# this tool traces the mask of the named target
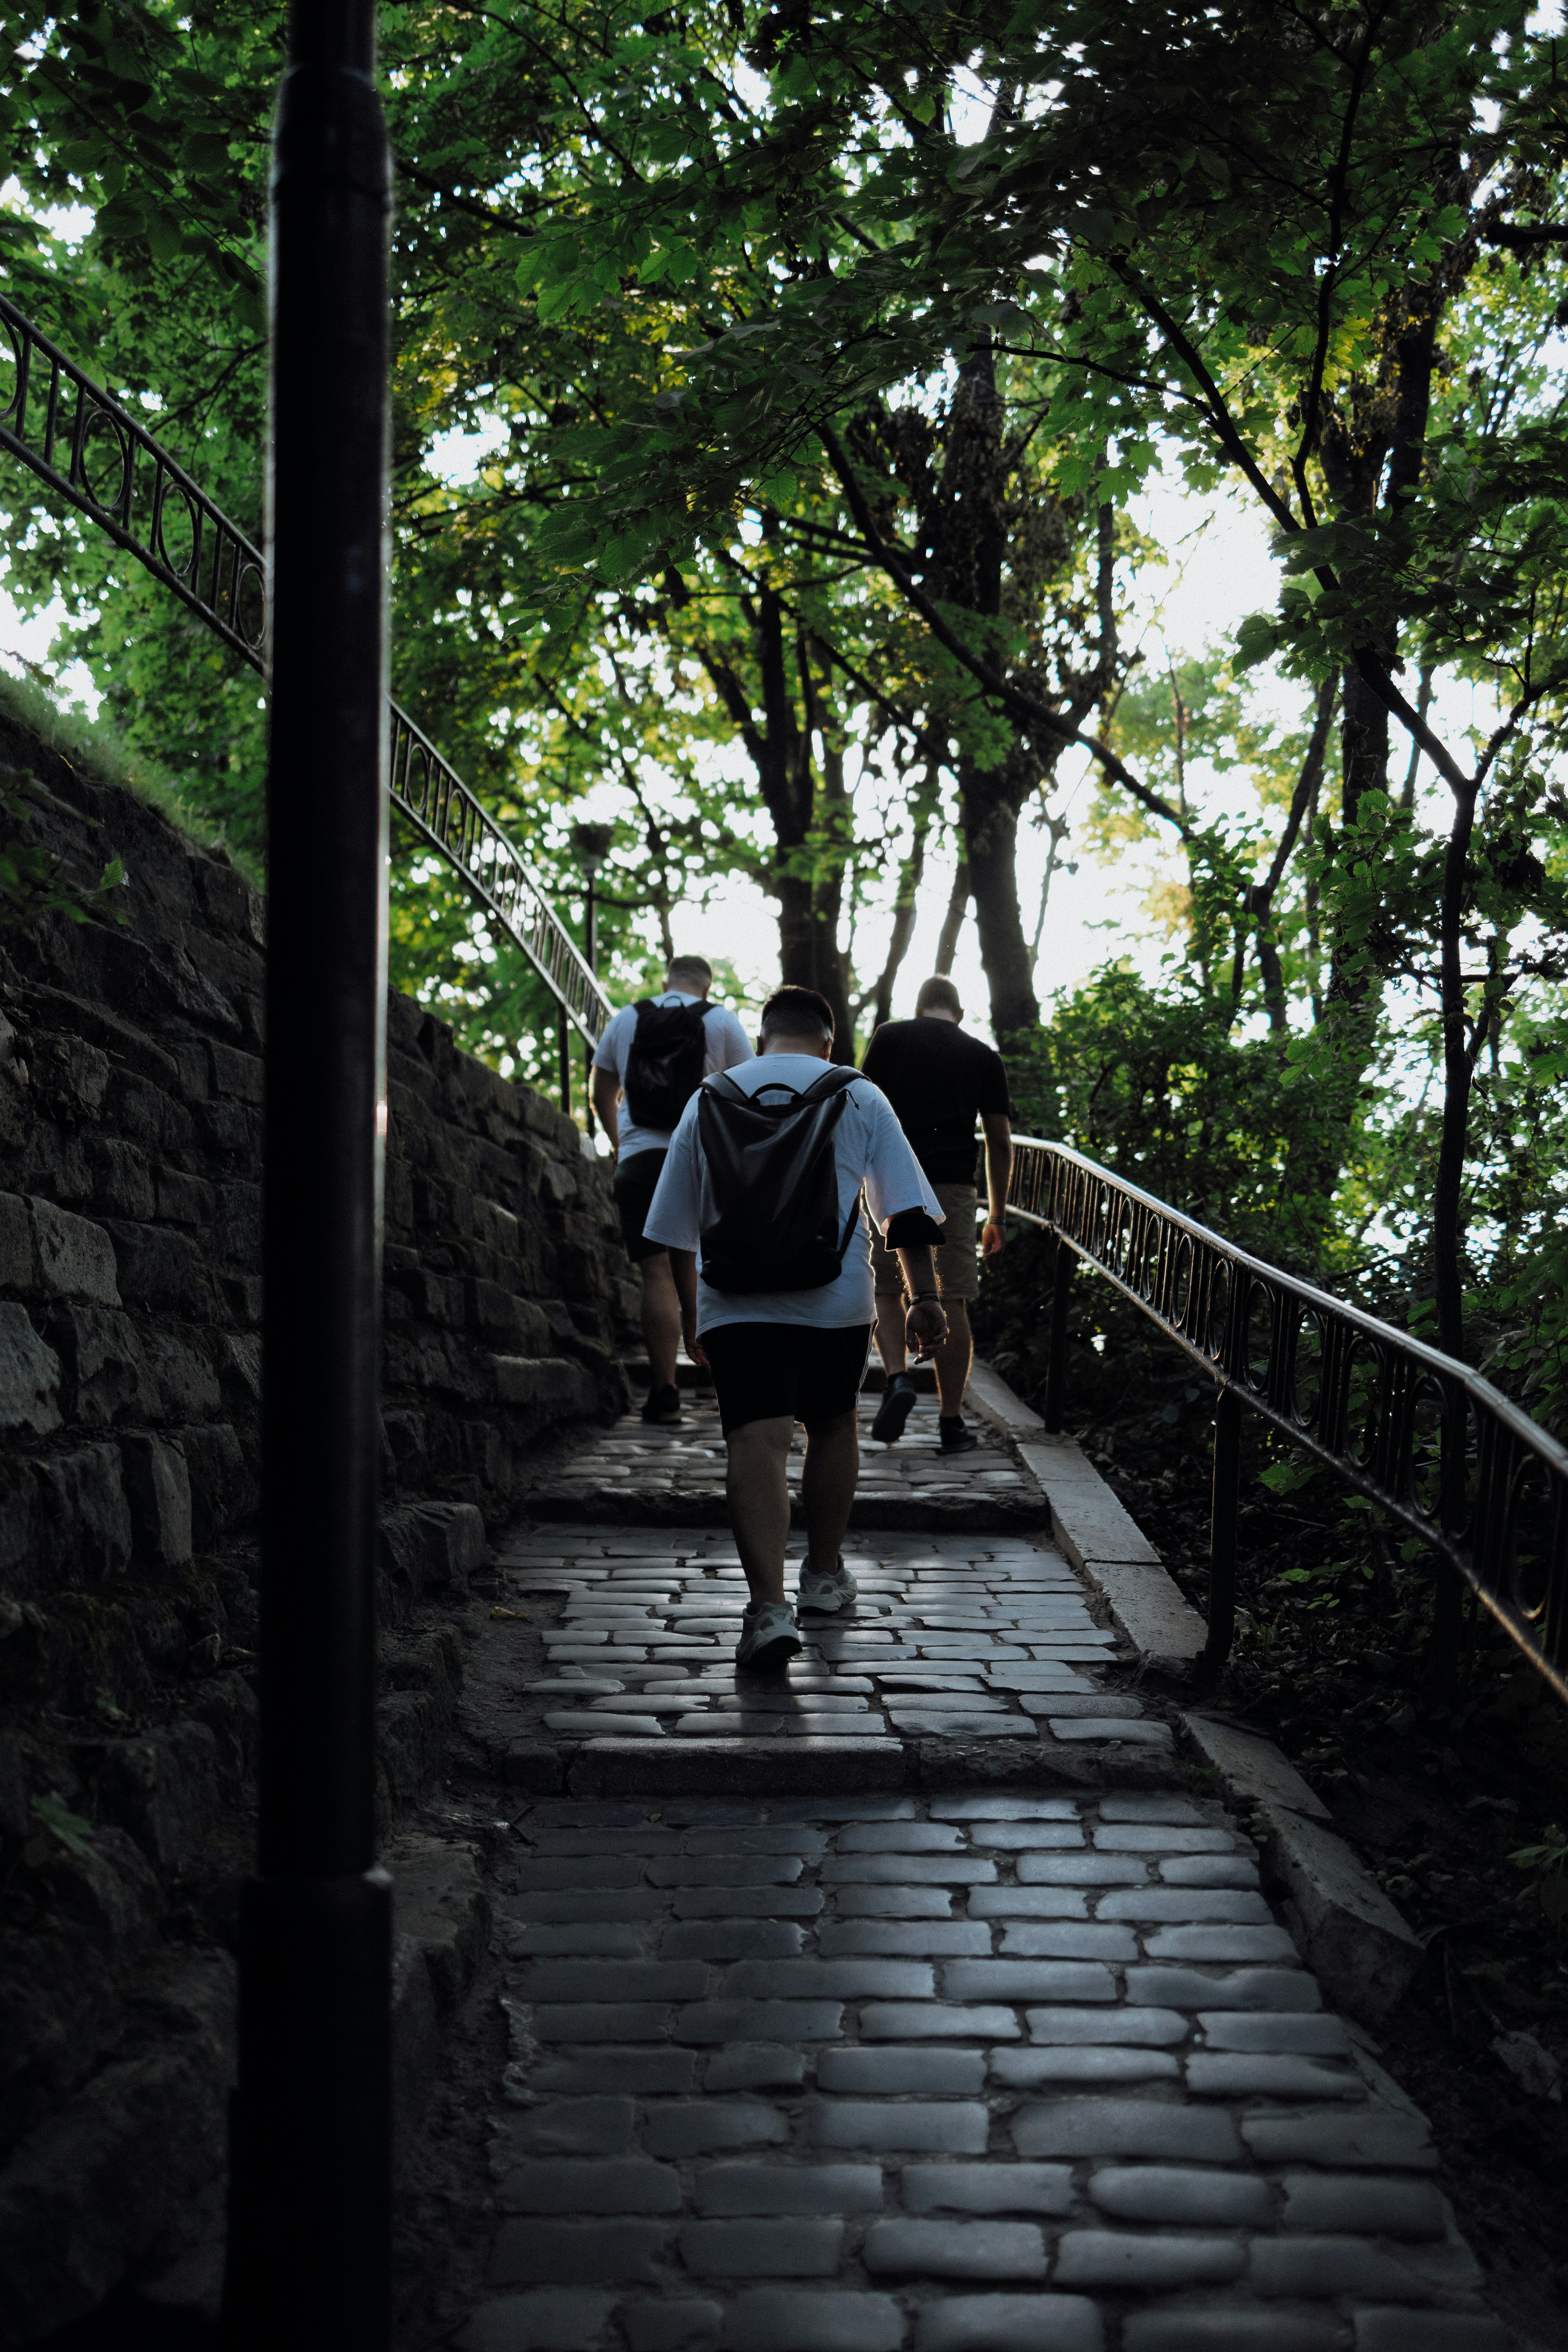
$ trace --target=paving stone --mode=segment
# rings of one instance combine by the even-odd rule
[[[519,1971],[515,1990],[520,1997],[534,2002],[623,2004],[703,1998],[708,1990],[709,1971],[700,1961],[539,1961]]]
[[[1232,1853],[1236,1851],[1236,1840],[1228,1830],[1104,1822],[1093,1831],[1095,1848],[1105,1852],[1152,1853],[1156,1854]]]
[[[1386,2299],[1421,2294],[1426,2284],[1399,2260],[1365,2237],[1318,2235],[1293,2240],[1270,2237],[1256,2239],[1251,2246],[1247,2280],[1255,2294],[1295,2298],[1368,2295]]]
[[[1161,1748],[1173,1747],[1173,1735],[1169,1727],[1156,1720],[1130,1717],[1124,1715],[1064,1716],[1054,1712],[1047,1717],[1047,1727],[1053,1738],[1066,1743],[1098,1740]]]
[[[845,2230],[841,2221],[823,2218],[792,2217],[698,2221],[689,2223],[679,2233],[679,2252],[688,2269],[700,2275],[754,2278],[760,2276],[830,2277],[837,2271]]]
[[[970,1842],[976,1849],[1039,1850],[1083,1849],[1085,1842],[1082,1827],[1077,1821],[1057,1820],[976,1820],[970,1829]]]
[[[1205,1827],[1203,1812],[1190,1801],[1176,1795],[1137,1791],[1103,1795],[1097,1805],[1100,1820],[1107,1822],[1153,1824],[1169,1826]]]
[[[517,1866],[517,1883],[523,1893],[575,1890],[629,1889],[639,1885],[643,1879],[643,1859],[621,1853],[527,1860]]]
[[[1110,2002],[1116,1999],[1116,1980],[1110,1970],[1100,1963],[1038,1960],[960,1958],[943,1964],[941,1972],[943,1998],[955,2000],[989,1998],[1018,2002],[1036,2001]]]
[[[1517,2343],[1513,2334],[1496,2318],[1482,2315],[1441,2314],[1426,2310],[1384,2308],[1354,2313],[1355,2352],[1510,2352]]]
[[[1012,2120],[1012,2137],[1022,2157],[1135,2156],[1224,2163],[1241,2161],[1242,2150],[1232,2118],[1220,2111],[1133,2099],[1079,2097],[1024,2107]]]
[[[630,2352],[711,2352],[718,2345],[724,2313],[716,2302],[683,2300],[662,2303],[648,2301],[623,2305],[618,2315]]]
[[[677,2012],[674,2032],[676,2040],[691,2042],[782,2041],[818,2042],[837,2039],[841,2032],[842,2005],[840,2001],[716,2000],[691,2004]]]
[[[726,2352],[897,2352],[903,2339],[904,2317],[891,2296],[846,2291],[797,2291],[762,2288],[739,2294],[729,2308],[722,2341]]]
[[[818,2087],[825,2092],[893,2095],[917,2093],[928,2095],[977,2095],[984,2091],[986,2068],[984,2053],[917,2046],[905,2047],[845,2048],[823,2052],[816,2070]]]
[[[1216,2011],[1199,2013],[1196,2021],[1208,2047],[1242,2052],[1284,2052],[1320,2056],[1349,2055],[1352,2045],[1342,2020],[1331,2014],[1280,2014]]]
[[[654,2266],[668,2234],[663,2222],[631,2220],[595,2222],[543,2221],[531,2217],[505,2221],[497,2234],[490,2262],[489,2284],[496,2285],[537,2284],[560,2284],[631,2281],[653,2284],[658,2275]]]
[[[804,2053],[787,2045],[762,2043],[730,2043],[718,2050],[709,2058],[703,2079],[706,2093],[760,2088],[790,2088],[804,2082],[805,2062]]]
[[[1011,2062],[1004,2074],[998,2063],[994,2079],[1019,2086],[1112,2084],[1159,2079],[1180,2080],[1181,2069],[1178,2060],[1169,2053],[1123,2044],[1102,2046],[1089,2044],[995,2053],[999,2062],[1005,2056]]]
[[[558,2158],[518,2164],[508,2170],[498,2187],[498,2202],[504,2211],[531,2214],[659,2213],[679,2211],[682,2202],[679,2175],[672,2167],[637,2158],[607,2162],[564,2161]]]
[[[1268,2182],[1257,2175],[1153,2165],[1133,2167],[1105,2167],[1094,2171],[1088,2184],[1088,2196],[1101,2210],[1127,2221],[1203,2226],[1268,2227],[1274,2219],[1274,2201]]]
[[[979,2104],[859,2101],[825,2098],[808,2116],[808,2133],[814,2146],[870,2150],[956,2155],[983,2155],[987,2146],[990,2120],[988,2108]]]
[[[508,1957],[512,1959],[576,1954],[586,1957],[637,1958],[643,1952],[646,1930],[641,1923],[617,1926],[605,1923],[580,1922],[565,1924],[500,1927]]]
[[[1018,1857],[1017,1874],[1020,1885],[1123,1885],[1147,1883],[1148,1867],[1139,1857],[1094,1853],[1025,1853]]]
[[[973,1918],[1005,1918],[1087,1920],[1089,1895],[1081,1888],[1053,1886],[1001,1887],[971,1889],[968,1899],[968,1909]]]
[[[986,1824],[985,1832],[971,1830],[971,1838],[990,1843],[990,1826],[1004,1823],[1077,1822],[1078,1811],[1071,1799],[985,1792],[978,1794],[936,1795],[929,1802],[932,1818]]]
[[[1334,2314],[1269,2312],[1266,2307],[1226,2305],[1205,2307],[1187,2305],[1163,2308],[1156,2306],[1133,2313],[1123,2322],[1122,2352],[1343,2352],[1343,2326]],[[1389,2347],[1385,2352],[1408,2352],[1406,2347]]]
[[[668,2005],[650,2003],[563,2003],[532,2007],[533,2032],[541,2041],[576,2042],[637,2041],[649,2042],[665,2038],[670,2031],[671,2011]]]
[[[632,2048],[618,2044],[544,2058],[531,2076],[531,2087],[536,2091],[563,2095],[607,2093],[643,2095],[680,2095],[695,2088],[696,2054],[671,2049]]]
[[[835,1920],[824,1924],[818,1933],[818,1948],[825,1956],[858,1953],[939,1957],[989,1954],[992,1931],[984,1922],[902,1922],[862,1920]]]
[[[536,1858],[582,1857],[597,1854],[645,1856],[680,1850],[679,1832],[658,1828],[617,1826],[542,1826],[533,1841]]]
[[[676,1917],[683,1919],[715,1917],[814,1917],[823,1909],[825,1897],[816,1885],[783,1885],[779,1886],[736,1886],[687,1887],[675,1891],[672,1906]]]
[[[1150,1959],[1214,1963],[1244,1962],[1300,1965],[1300,1956],[1288,1931],[1279,1927],[1199,1924],[1160,1927],[1143,1937],[1144,1949]]]
[[[942,2038],[968,2038],[994,2041],[1017,2040],[1022,2031],[1011,2009],[989,2006],[962,2006],[933,2002],[928,2004],[868,2003],[860,2011],[860,2031],[863,2040],[927,2040]]]
[[[966,1854],[851,1853],[830,1856],[822,1865],[823,1885],[984,1885],[995,1883],[998,1866],[991,1860]]]
[[[725,1853],[652,1858],[645,1865],[649,1885],[682,1888],[786,1885],[800,1878],[804,1865],[801,1857],[794,1854],[754,1854]]]
[[[943,2210],[985,2213],[1027,2211],[1059,2215],[1072,2211],[1075,2203],[1071,2166],[1001,2163],[960,2165],[911,2165],[903,2168],[900,2184],[903,2205],[911,2215]]]
[[[889,1719],[900,1731],[918,1736],[946,1738],[1007,1738],[1035,1739],[1038,1737],[1033,1719],[1024,1715],[964,1714],[952,1710],[921,1712],[890,1705],[888,1709]]]
[[[1257,1886],[1258,1867],[1242,1853],[1166,1853],[1157,1864],[1157,1871],[1165,1886]]]
[[[1365,2165],[1422,2170],[1435,2170],[1438,2160],[1424,2117],[1374,2105],[1356,2110],[1247,2116],[1241,2126],[1250,2153],[1259,2162],[1273,2164],[1315,2163],[1329,2167]]]
[[[1285,2193],[1284,2227],[1305,2231],[1363,2230],[1387,2237],[1418,2239],[1441,2238],[1447,2223],[1440,2193],[1426,2181],[1372,2179],[1361,2174],[1287,2173],[1281,2185]]]
[[[724,2148],[783,2143],[788,2137],[788,2121],[778,2109],[759,2102],[711,2099],[689,2104],[673,2104],[652,2108],[643,2130],[644,2146],[652,2157],[683,2158]]]
[[[1335,2098],[1361,2102],[1368,2095],[1363,2076],[1307,2055],[1199,2052],[1188,2057],[1186,2071],[1187,2087],[1195,2095],[1232,2098],[1263,2096],[1279,2099]]]
[[[1046,1922],[1031,1921],[1009,1924],[1005,1928],[1000,1949],[1003,1958],[1093,1958],[1110,1961],[1131,1961],[1137,1958],[1136,1941],[1130,1927],[1121,1925],[1066,1921]]]
[[[672,1959],[689,1958],[719,1961],[749,1958],[784,1958],[798,1955],[803,1942],[802,1929],[790,1922],[761,1919],[721,1919],[674,1923],[665,1928],[658,1946],[661,1957]]]
[[[1155,2047],[1168,2047],[1186,2040],[1190,2021],[1179,2012],[1164,2008],[1121,2005],[1112,2010],[1046,2007],[1027,2010],[1026,2020],[1032,2039],[1038,2043],[1068,2044],[1121,2042]]]
[[[976,2279],[1045,2278],[1047,2260],[1040,2229],[1032,2223],[989,2221],[955,2222],[922,2219],[879,2221],[867,2231],[861,2260],[872,2276],[917,2275]]]
[[[884,2199],[881,2168],[870,2165],[789,2165],[750,2163],[700,2167],[695,2176],[693,2197],[698,2211],[706,2216],[841,2214],[881,2211]]]
[[[1101,2286],[1126,2293],[1236,2279],[1242,2272],[1247,2261],[1245,2250],[1231,2238],[1167,2235],[1142,2236],[1121,2231],[1082,2230],[1066,2232],[1058,2242],[1055,2270],[1056,2282],[1066,2286]]]
[[[544,2288],[523,2294],[495,2298],[479,2306],[453,2341],[457,2352],[588,2352],[598,2345],[616,2298],[613,2294],[566,2288]]]
[[[507,2117],[510,2147],[518,2156],[561,2157],[614,2156],[629,2153],[636,2117],[635,2100],[629,2095],[605,2095],[577,2099],[558,2099],[531,2109],[512,2113]]]
[[[889,1916],[947,1920],[951,1916],[952,1896],[941,1887],[900,1885],[856,1885],[841,1886],[835,1891],[835,1908],[840,1916]]]
[[[594,1922],[642,1922],[663,1916],[668,1907],[668,1898],[651,1891],[601,1892],[579,1890],[571,1892],[528,1892],[509,1904],[507,1916],[521,1923],[568,1922],[579,1925]]]
[[[917,2317],[913,2352],[1102,2352],[1104,2339],[1100,2314],[1092,2302],[1077,2296],[1033,2294],[946,2297],[923,2308]]]
[[[1236,1888],[1158,1886],[1110,1890],[1098,1900],[1096,1914],[1098,1918],[1143,1922],[1205,1922],[1259,1925],[1273,1924],[1268,1906],[1258,1892]]]
[[[722,1996],[782,1999],[813,1996],[850,2000],[868,1998],[932,1999],[936,1995],[932,1967],[912,1960],[859,1958],[833,1960],[806,1958],[777,1961],[742,1961],[727,1971],[719,1989]]]
[[[1125,1979],[1127,1998],[1132,2001],[1198,2011],[1223,2008],[1313,2012],[1321,2007],[1321,1994],[1315,1979],[1304,1969],[1239,1969],[1226,1974],[1204,1975],[1195,1969],[1154,1965],[1128,1968]]]
[[[694,1827],[685,1832],[684,1849],[689,1854],[742,1853],[783,1854],[807,1857],[826,1852],[829,1842],[826,1831],[805,1823],[763,1823],[751,1828],[729,1826]]]

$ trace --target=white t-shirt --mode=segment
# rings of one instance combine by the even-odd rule
[[[710,1289],[700,1278],[700,1178],[698,1135],[700,1093],[689,1102],[677,1129],[645,1223],[645,1237],[667,1247],[699,1252],[698,1326],[700,1333],[731,1323],[764,1322],[837,1328],[872,1323],[876,1312],[869,1241],[864,1215],[858,1220],[836,1281],[816,1289],[769,1294],[726,1294]],[[839,1192],[839,1233],[843,1232],[862,1184],[880,1232],[900,1211],[921,1207],[940,1223],[942,1211],[886,1097],[868,1080],[859,1079],[847,1090],[847,1105],[834,1133]],[[749,1096],[775,1080],[803,1091],[830,1066],[812,1055],[775,1053],[752,1061],[732,1076]]]
[[[735,1013],[721,1005],[709,1010],[703,1024],[705,1053],[704,1075],[731,1068],[754,1058],[753,1048]],[[594,1068],[614,1071],[623,1087],[637,1024],[636,1004],[621,1008],[605,1026],[594,1055]],[[618,1158],[624,1161],[638,1152],[669,1148],[671,1133],[636,1126],[623,1096],[618,1126]],[[692,1004],[704,1001],[694,995],[668,991],[650,1000],[658,1005]]]

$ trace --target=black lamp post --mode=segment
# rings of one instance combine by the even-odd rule
[[[596,913],[595,882],[607,857],[614,837],[614,826],[578,821],[571,829],[572,845],[585,877],[584,957],[591,971],[596,975]],[[592,1047],[585,1048],[586,1130],[591,1139],[595,1132],[592,1102]]]
[[[291,0],[288,64],[276,118],[272,186],[269,529],[272,666],[268,776],[269,867],[263,1187],[264,1364],[258,1851],[240,1910],[239,2069],[231,2122],[230,2230],[222,2324],[226,2352],[382,2352],[389,2338],[391,1885],[374,1866],[374,1543],[379,1480],[379,1277],[386,954],[386,432],[388,151],[374,81],[374,0]]]

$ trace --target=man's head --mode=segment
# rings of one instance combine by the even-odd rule
[[[760,1027],[760,1049],[763,1055],[771,1052],[796,1052],[825,1059],[830,1053],[835,1032],[834,1015],[826,999],[815,990],[786,984],[774,991],[763,1005]]]
[[[963,1009],[956,986],[949,977],[934,976],[922,982],[916,999],[916,1018],[929,1015],[958,1023],[962,1021]]]
[[[713,978],[712,967],[706,960],[699,956],[681,955],[672,958],[668,967],[667,984],[669,991],[685,995],[705,997],[711,988]]]

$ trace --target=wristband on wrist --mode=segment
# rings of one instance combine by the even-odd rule
[[[918,1292],[911,1295],[910,1302],[911,1304],[926,1301],[940,1301],[942,1295],[940,1291],[933,1289]]]

